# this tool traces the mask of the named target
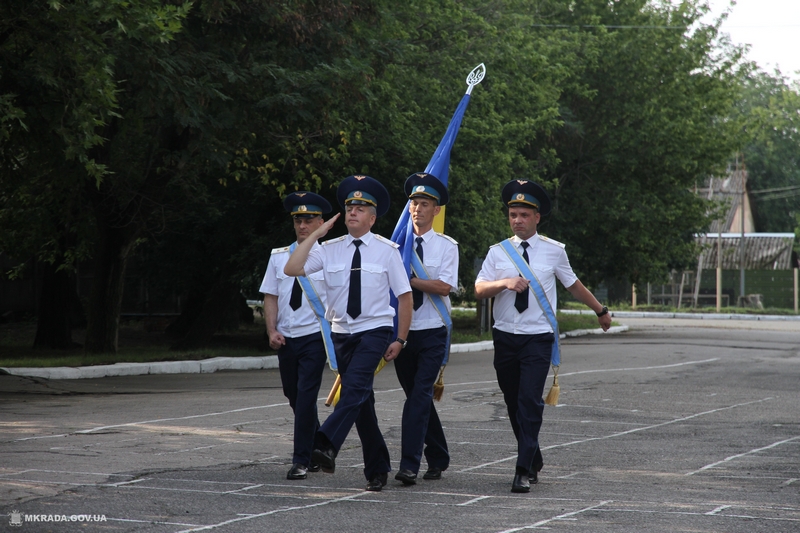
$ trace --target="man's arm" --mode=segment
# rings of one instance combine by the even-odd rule
[[[264,311],[265,321],[270,347],[274,349],[278,349],[285,344],[285,338],[276,330],[277,321],[278,303],[278,295],[266,294],[264,296]]]
[[[300,276],[305,276],[304,267],[312,247],[320,238],[324,237],[341,214],[339,212],[323,224],[301,243],[299,243],[295,250],[290,256],[284,268],[284,274],[295,277]]]
[[[412,294],[410,291],[397,296],[398,304],[398,337],[407,340],[411,322],[413,309],[413,301]],[[402,349],[402,345],[398,342],[394,341],[389,346],[384,356],[385,361],[390,361],[396,358]]]
[[[528,290],[529,281],[521,276],[511,278],[507,278],[494,281],[476,281],[475,286],[475,295],[477,299],[487,299],[495,296],[504,290],[511,290],[518,293]]]
[[[585,286],[578,279],[574,284],[566,289],[579,301],[592,309],[596,313],[601,313],[603,306]],[[607,331],[611,325],[611,314],[607,312],[604,316],[598,317],[598,321],[603,330]]]
[[[415,276],[410,279],[409,281],[412,288],[419,290],[425,293],[437,294],[441,296],[448,296],[452,289],[452,287],[446,282],[439,280],[423,280]]]

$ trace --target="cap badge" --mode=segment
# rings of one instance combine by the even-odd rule
[[[362,192],[360,191],[354,191],[353,193],[353,197],[356,198],[361,198],[362,196]]]
[[[307,194],[308,193],[295,193],[296,196],[301,197],[301,198]]]
[[[516,199],[519,200],[524,200],[525,198],[524,194],[520,193],[516,195]]]
[[[428,174],[424,173],[417,173],[416,175],[421,178],[424,178],[428,176]]]
[[[425,192],[425,187],[421,185],[415,188],[415,192]]]
[[[527,183],[529,181],[525,180],[517,180],[517,182],[521,185],[523,185]]]
[[[358,180],[362,180],[367,176],[362,175],[357,175],[353,177]]]
[[[299,205],[298,207],[298,211],[303,212],[307,211],[307,206],[303,205]]]

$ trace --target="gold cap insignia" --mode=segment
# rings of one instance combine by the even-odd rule
[[[361,198],[362,196],[362,192],[360,191],[354,191],[353,193],[353,197],[356,198]]]
[[[362,180],[367,176],[362,175],[357,175],[353,177],[358,180]]]
[[[516,195],[516,199],[519,200],[524,200],[525,198],[524,194],[520,193]]]
[[[299,205],[298,207],[298,211],[303,212],[307,211],[307,207],[304,205]]]
[[[425,192],[425,187],[421,185],[415,188],[415,192]]]
[[[527,183],[529,181],[525,180],[517,180],[520,185],[523,185]]]
[[[295,193],[296,196],[301,197],[301,198],[307,194],[308,193]]]

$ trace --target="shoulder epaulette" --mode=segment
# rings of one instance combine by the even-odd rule
[[[288,252],[290,248],[290,246],[285,246],[287,247],[276,248],[272,249],[271,254],[276,254],[286,252]]]
[[[544,242],[558,246],[564,249],[566,245],[562,243],[549,238],[544,236],[540,234],[538,234],[540,240]]]
[[[334,243],[339,242],[345,239],[346,237],[347,236],[343,236],[336,238],[325,241],[320,244],[323,246]]]
[[[455,245],[458,245],[458,242],[456,240],[449,236],[442,233],[436,232],[434,232],[438,235],[444,238],[450,242]]]
[[[399,248],[398,244],[380,235],[376,234],[374,234],[375,238],[382,242],[390,245],[395,248]]]

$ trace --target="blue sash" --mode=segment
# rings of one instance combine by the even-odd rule
[[[442,366],[446,365],[449,359],[450,345],[452,326],[451,316],[443,299],[439,294],[425,293],[431,301],[438,312],[447,329],[447,334],[445,355]],[[431,280],[416,251],[412,249],[411,262],[411,267],[415,275],[422,280]]]
[[[316,315],[319,322],[328,361],[330,367],[334,372],[338,371],[338,367],[331,335],[331,329],[330,324],[325,317],[325,309],[317,292],[310,279],[304,276],[298,276],[297,279],[308,301]],[[290,253],[294,252],[297,246],[296,242],[290,246]]]
[[[503,250],[509,257],[515,265],[520,274],[530,282],[529,288],[536,298],[536,300],[550,324],[553,330],[555,339],[553,345],[551,355],[551,364],[555,367],[560,366],[560,357],[559,334],[558,325],[555,313],[549,302],[543,288],[527,262],[522,257],[511,239],[502,241],[501,246]]]

